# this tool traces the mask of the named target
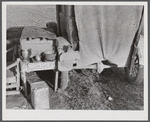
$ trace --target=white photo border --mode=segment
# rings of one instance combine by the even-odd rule
[[[148,120],[148,66],[148,16],[148,3],[146,2],[95,2],[38,2],[40,1],[32,2],[24,2],[26,1],[19,2],[13,1],[15,2],[2,2],[2,81],[3,79],[2,86],[2,120],[109,120],[135,120],[139,121],[140,120]],[[5,83],[6,79],[6,9],[7,5],[57,5],[55,4],[78,5],[144,5],[144,56],[144,110],[139,111],[121,110],[71,110],[6,110],[6,87]]]

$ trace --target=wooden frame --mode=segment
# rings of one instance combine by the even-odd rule
[[[11,77],[12,78],[7,78],[6,85],[6,89],[12,88],[16,88],[16,90],[11,90],[13,91],[9,90],[11,91],[6,91],[6,95],[20,94],[19,87],[20,89],[20,77],[19,64],[20,60],[18,57],[17,61],[12,64],[8,66],[7,66],[6,70],[8,70],[13,67],[17,66],[16,70],[17,72],[17,76]],[[8,52],[11,50],[7,51]]]
[[[59,72],[56,68],[56,61],[50,62],[51,61],[47,62],[37,62],[33,63],[35,62],[30,63],[24,62],[21,60],[20,64],[21,66],[21,77],[23,81],[24,89],[24,95],[27,96],[27,86],[26,73],[33,71],[37,71],[50,70],[55,70],[56,69],[56,70],[55,73],[55,84],[54,89],[55,93],[57,91],[58,83],[58,74]]]

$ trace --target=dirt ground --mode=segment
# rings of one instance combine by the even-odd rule
[[[73,70],[69,72],[69,84],[64,94],[52,91],[54,90],[50,86],[50,109],[61,109],[66,110],[64,109],[81,110],[79,109],[86,110],[144,110],[144,105],[143,101],[144,101],[143,89],[144,85],[143,78],[143,68],[144,70],[143,63],[143,51],[144,45],[141,40],[140,45],[140,58],[142,61],[139,83],[137,84],[132,84],[128,82],[125,78],[125,73],[123,68],[118,68],[106,69],[100,74],[97,73],[96,70]],[[56,22],[56,16],[55,6],[43,6],[45,7],[39,6],[7,6],[7,29],[14,27],[33,26],[38,26],[45,27],[46,23],[50,21]],[[43,75],[48,78],[47,82],[53,82],[53,72],[49,71],[42,72],[33,72],[27,75],[29,80],[38,79],[36,80],[42,79],[41,74],[43,73],[48,75]],[[7,108],[12,108],[12,104],[16,104],[18,102],[14,100],[12,96],[7,98],[8,102],[7,104]],[[12,59],[11,54],[7,54],[7,61]],[[17,38],[14,36],[10,36],[10,38]],[[25,104],[29,104],[26,101]],[[10,105],[10,100],[12,103]],[[20,97],[23,99],[23,96]],[[50,74],[52,74],[50,78]]]
[[[137,84],[132,84],[126,81],[125,77],[124,76],[124,69],[122,68],[117,68],[113,69],[106,69],[100,74],[97,73],[96,70],[73,70],[69,72],[69,84],[67,88],[63,94],[55,92],[51,89],[50,90],[50,105],[51,109],[60,109],[87,110],[143,110],[143,84],[142,80],[141,83]],[[37,75],[36,73],[32,73],[32,77],[30,80]],[[50,74],[52,72],[48,71],[47,70],[46,74]],[[52,80],[47,80],[48,82],[52,82]],[[142,67],[141,68],[141,72],[143,72]]]
[[[50,109],[69,110],[71,109],[76,110],[143,110],[143,81],[140,82],[142,83],[136,84],[132,84],[126,81],[124,75],[124,69],[120,68],[116,68],[118,69],[106,69],[100,74],[99,74],[94,70],[83,70],[82,72],[77,70],[77,71],[74,70],[69,72],[69,84],[64,94],[60,93],[54,91],[52,87],[50,87]],[[23,108],[22,106],[27,106],[26,108],[30,109],[29,103],[24,99],[22,95],[18,96],[7,96],[7,108],[10,109],[16,109],[16,107]],[[38,75],[40,74],[35,72],[31,72],[28,76],[28,80],[43,80]],[[43,73],[45,73],[44,77],[48,79],[50,73],[52,75],[50,79],[52,80],[45,80],[48,82],[54,82],[52,77],[54,77],[52,71],[43,71],[39,73]]]

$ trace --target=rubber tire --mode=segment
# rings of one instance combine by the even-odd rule
[[[130,73],[128,69],[126,67],[125,70],[125,77],[127,80],[128,81],[131,83],[136,83],[139,73],[140,67],[139,62],[139,58],[138,54],[134,55],[136,56],[136,58],[134,58],[138,60],[137,67],[137,72],[135,76],[130,75]],[[135,62],[134,61],[134,63],[135,63]]]

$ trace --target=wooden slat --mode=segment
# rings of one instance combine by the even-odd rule
[[[16,83],[17,79],[16,81],[16,76],[11,76],[13,77],[8,77],[6,81],[8,83]]]
[[[14,90],[16,91],[6,91],[6,95],[11,95],[20,94],[20,91],[18,90]]]
[[[55,62],[40,62],[36,63],[28,63],[27,68],[27,72],[35,71],[48,70],[55,69]]]
[[[16,62],[8,66],[7,66],[6,70],[7,70],[17,65],[18,64],[17,60]]]
[[[10,85],[6,85],[6,89],[11,88],[15,88],[19,87],[19,85],[15,83],[11,83]]]

